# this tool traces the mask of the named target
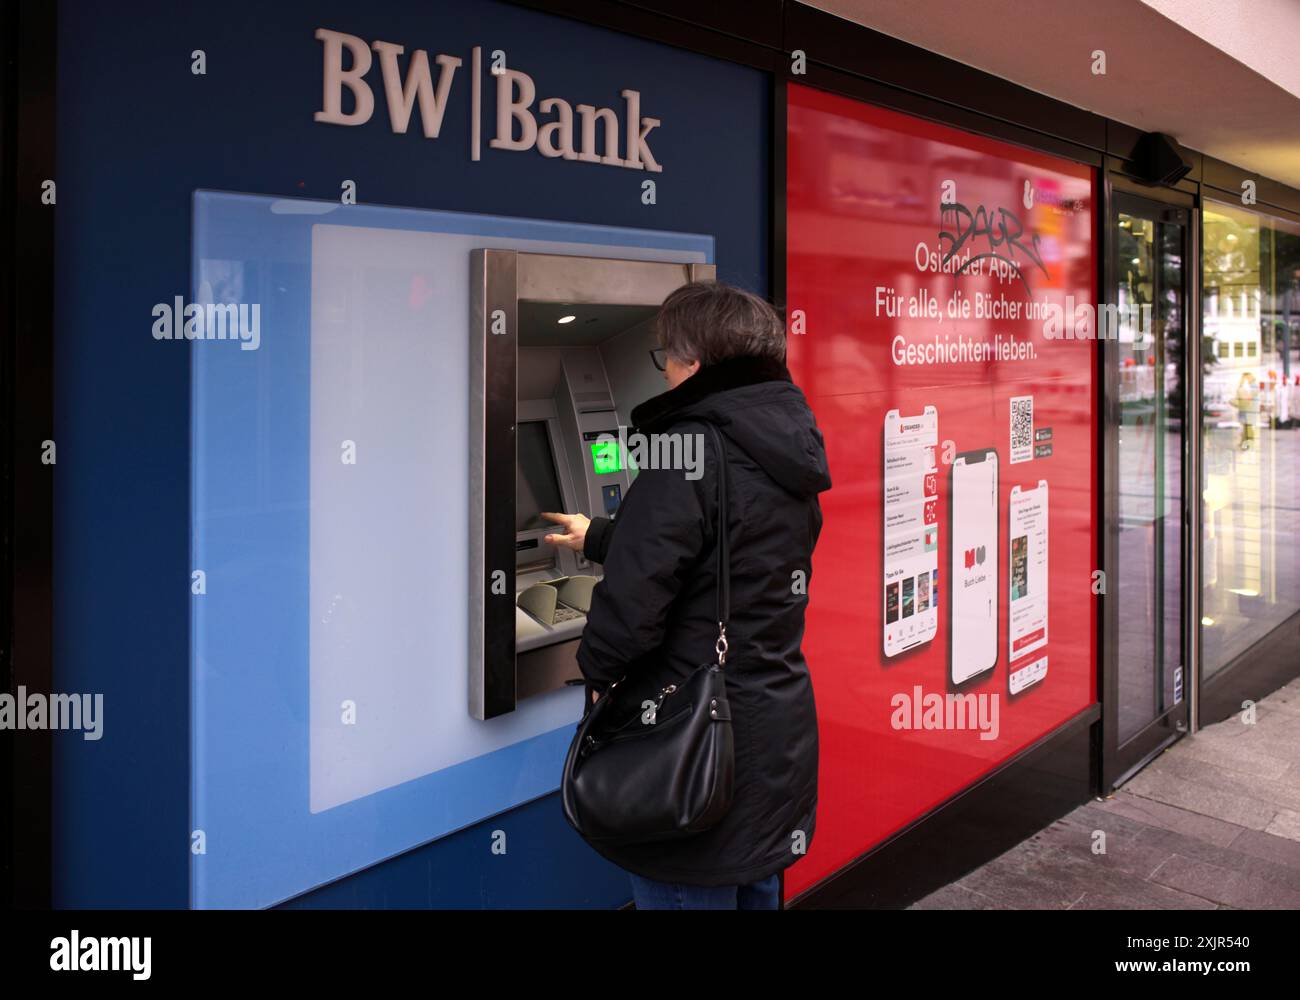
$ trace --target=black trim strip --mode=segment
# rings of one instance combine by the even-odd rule
[[[786,323],[787,335],[789,332],[789,318],[786,313],[787,279],[786,259],[787,255],[787,131],[788,113],[787,84],[780,76],[774,74],[771,84],[771,154],[769,158],[770,216],[770,245],[769,275],[771,300]]]
[[[1257,204],[1248,207],[1255,210],[1278,209],[1292,214],[1292,218],[1300,219],[1300,190],[1204,154],[1203,161],[1202,183],[1206,186],[1229,196],[1230,200],[1240,203],[1242,192],[1242,182],[1248,179],[1255,181],[1257,186],[1256,194]]]
[[[659,0],[652,2],[625,0],[511,0],[515,5],[539,10],[758,69],[773,70],[783,58],[778,48],[780,8],[784,0],[712,0],[708,3],[698,3],[691,0]]]
[[[54,466],[42,463],[43,441],[53,440],[53,299],[55,206],[42,203],[42,184],[55,178],[56,4],[27,0],[5,6],[2,26],[4,69],[0,161],[3,165],[5,265],[0,293],[5,326],[11,330],[1,362],[7,434],[3,442],[4,515],[2,525],[4,596],[0,638],[6,689],[52,692],[52,507]],[[21,908],[49,908],[51,897],[52,736],[48,730],[0,731],[6,803],[13,802],[5,824],[4,853],[6,898]]]

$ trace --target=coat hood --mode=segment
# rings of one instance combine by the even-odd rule
[[[646,401],[632,411],[631,419],[637,430],[644,433],[664,432],[678,422],[693,419],[711,421],[787,492],[799,497],[811,497],[832,487],[823,439],[802,391],[793,382],[785,364],[775,360],[746,356],[727,359],[701,369],[676,387]]]

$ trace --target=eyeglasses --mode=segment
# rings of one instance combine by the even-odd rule
[[[667,357],[666,350],[662,348],[655,348],[650,350],[650,354],[655,367],[662,372],[666,372],[666,365]]]

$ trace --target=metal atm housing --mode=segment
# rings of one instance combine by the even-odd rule
[[[610,517],[633,481],[617,442],[634,406],[666,388],[649,354],[656,345],[653,320],[664,297],[687,281],[714,280],[715,265],[626,260],[481,249],[471,253],[470,530],[469,712],[485,720],[514,710],[520,699],[582,681],[575,657],[592,591],[602,569],[574,551],[545,544],[543,536],[560,528],[538,516],[542,510]]]

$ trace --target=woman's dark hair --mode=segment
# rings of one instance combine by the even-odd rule
[[[732,357],[743,356],[762,357],[784,362],[786,347],[784,324],[774,308],[762,298],[745,290],[717,282],[691,282],[673,291],[664,301],[657,316],[656,325],[660,345],[671,356],[681,362],[699,361],[704,367]]]

